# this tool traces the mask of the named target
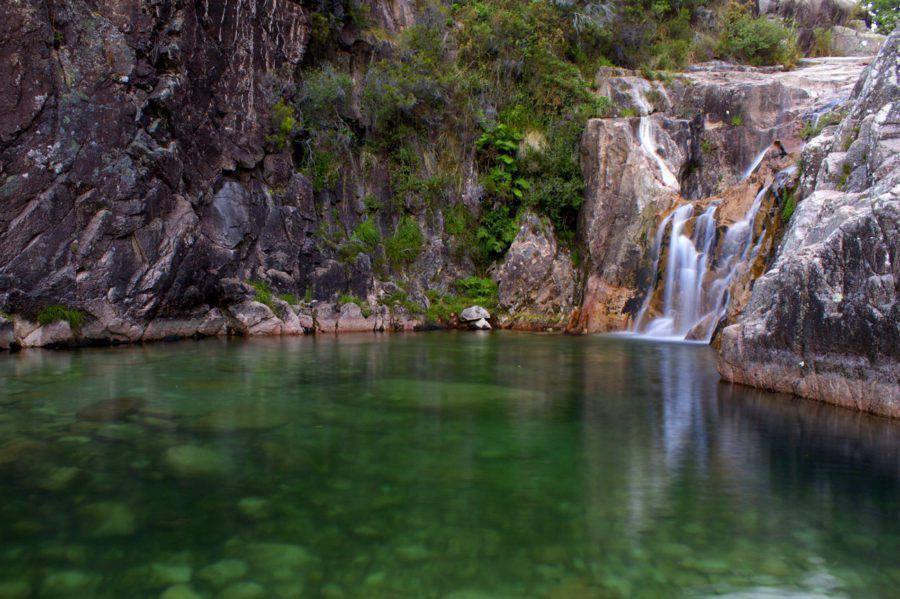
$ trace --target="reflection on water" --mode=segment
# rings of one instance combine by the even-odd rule
[[[441,597],[752,595],[889,596],[900,582],[900,428],[896,423],[816,403],[720,383],[707,347],[608,338],[505,334],[420,334],[192,342],[69,352],[30,351],[0,359],[0,597],[65,596],[191,597],[408,596]]]

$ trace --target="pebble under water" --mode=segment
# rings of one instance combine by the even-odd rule
[[[900,424],[838,408],[719,382],[709,347],[607,338],[505,333],[425,333],[421,334],[206,341],[60,352],[32,351],[0,356],[0,597],[136,597],[249,599],[256,597],[478,597],[893,596],[900,580]]]

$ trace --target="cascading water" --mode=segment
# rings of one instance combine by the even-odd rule
[[[753,202],[742,218],[727,229],[718,252],[718,259],[714,260],[716,245],[716,204],[712,204],[696,217],[690,234],[685,233],[686,226],[694,216],[695,207],[692,203],[681,206],[663,220],[656,233],[654,245],[654,279],[631,331],[648,337],[683,340],[689,338],[708,342],[727,308],[731,284],[742,265],[752,262],[758,252],[763,236],[754,245],[753,224],[768,188],[764,186],[756,195]],[[656,284],[655,275],[659,263],[663,239],[669,230],[661,313],[650,320],[648,313]]]
[[[678,179],[674,174],[663,159],[659,156],[657,146],[651,128],[651,120],[647,117],[641,117],[639,122],[638,135],[639,141],[642,148],[647,155],[653,159],[660,171],[664,184],[668,187],[675,188],[679,188]]]

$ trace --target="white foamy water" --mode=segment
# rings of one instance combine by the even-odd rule
[[[640,144],[645,153],[654,160],[661,174],[663,182],[667,187],[678,188],[679,186],[677,178],[663,159],[659,156],[657,146],[652,133],[650,119],[646,117],[641,117],[639,125],[638,136]]]

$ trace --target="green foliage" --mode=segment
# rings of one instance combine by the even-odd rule
[[[266,140],[274,146],[276,151],[280,151],[292,140],[297,124],[295,113],[293,107],[285,103],[283,99],[278,99],[271,109],[271,125],[274,132],[267,136]]]
[[[839,176],[837,188],[839,190],[843,189],[852,171],[850,164],[845,162],[842,166],[841,175]]]
[[[730,124],[733,126],[740,126],[743,124],[743,120],[741,115],[738,114],[734,114],[730,119]]]
[[[454,285],[454,293],[443,294],[436,291],[428,291],[430,305],[425,314],[426,320],[433,322],[447,322],[465,308],[474,305],[479,305],[490,311],[496,311],[498,307],[498,288],[496,283],[489,279],[474,277],[467,277],[456,281]]]
[[[273,298],[273,293],[267,282],[263,280],[253,280],[248,283],[254,290],[254,301],[258,302],[267,306],[274,312],[276,312],[276,307]]]
[[[386,296],[381,303],[386,306],[390,307],[399,306],[403,308],[411,314],[424,314],[425,310],[418,304],[410,300],[404,291],[400,290]]]
[[[864,5],[872,17],[872,21],[878,33],[888,35],[895,29],[900,18],[900,4],[895,0],[873,0]]]
[[[778,21],[769,19],[763,16],[753,17],[748,7],[732,2],[725,15],[719,42],[719,52],[723,57],[755,65],[769,65],[780,64],[785,67],[793,67],[799,57],[795,32]]]
[[[405,215],[400,220],[393,234],[385,240],[384,245],[386,255],[391,266],[398,269],[411,264],[419,256],[424,239],[418,224],[412,217]]]
[[[338,297],[338,304],[342,306],[349,303],[355,303],[360,309],[363,317],[368,318],[372,313],[372,309],[367,302],[351,294],[343,294]]]
[[[297,93],[297,105],[303,120],[303,125],[307,130],[318,131],[329,129],[347,131],[348,127],[346,119],[352,116],[352,79],[346,74],[338,71],[328,64],[319,68],[304,71]]]
[[[801,132],[801,136],[804,140],[808,140],[819,135],[824,128],[839,123],[843,117],[842,113],[838,111],[836,112],[830,112],[821,116],[818,120],[818,122],[804,121]]]
[[[703,154],[708,155],[712,154],[713,148],[712,142],[707,139],[701,139],[700,144],[700,148]]]
[[[788,192],[782,204],[781,215],[781,219],[782,223],[787,223],[793,215],[795,208],[795,194],[793,190]]]
[[[86,320],[86,316],[83,312],[60,305],[50,305],[43,308],[37,315],[37,323],[43,326],[51,324],[55,322],[64,321],[68,322],[73,331],[79,330]]]
[[[813,30],[813,41],[808,53],[809,57],[820,57],[829,56],[831,52],[831,30],[823,27],[818,27]]]
[[[637,111],[633,108],[624,108],[619,110],[618,115],[621,118],[631,118],[637,116]]]
[[[293,294],[287,293],[283,293],[278,296],[279,299],[291,305],[295,305],[299,303],[298,298]]]
[[[354,229],[351,239],[358,243],[363,251],[367,253],[372,253],[381,242],[381,236],[380,232],[374,223],[372,219],[367,219],[360,222]]]
[[[301,171],[311,182],[314,191],[319,192],[328,189],[334,188],[340,181],[340,165],[337,155],[330,151],[313,150],[301,166]]]

